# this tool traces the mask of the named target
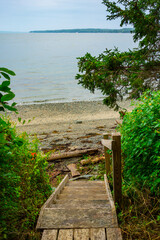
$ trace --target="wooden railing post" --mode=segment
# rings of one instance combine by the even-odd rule
[[[112,140],[115,141],[115,148],[114,148],[112,153],[113,163],[113,183],[114,197],[114,201],[117,202],[119,207],[121,208],[122,204],[122,187],[121,170],[121,137],[120,133],[113,133],[112,136]]]
[[[105,164],[106,174],[110,173],[110,154],[108,152],[108,148],[104,146],[104,150],[105,160]],[[109,133],[104,133],[103,136],[104,139],[109,139]]]

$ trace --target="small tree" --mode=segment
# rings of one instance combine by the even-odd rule
[[[83,57],[78,58],[79,60],[78,65],[80,74],[75,75],[78,80],[78,84],[80,84],[94,93],[95,89],[100,89],[104,96],[105,96],[104,103],[118,111],[119,107],[117,103],[118,100],[123,100],[124,96],[135,99],[139,98],[146,89],[156,90],[160,89],[160,2],[156,0],[134,0],[130,1],[126,0],[119,0],[115,2],[104,0],[102,4],[106,5],[108,14],[107,16],[107,20],[113,20],[117,18],[121,18],[121,27],[125,24],[130,24],[134,26],[133,37],[134,41],[139,41],[139,48],[137,49],[121,52],[116,48],[112,50],[107,49],[97,57],[93,57],[88,53]]]

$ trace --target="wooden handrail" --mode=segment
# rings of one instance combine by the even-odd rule
[[[101,141],[103,146],[109,149],[110,150],[112,150],[116,148],[115,144],[117,143],[113,140],[108,140],[102,139]]]
[[[122,187],[121,168],[121,137],[120,133],[114,133],[110,134],[108,133],[104,133],[103,136],[104,139],[101,140],[102,145],[104,146],[105,162],[106,174],[109,174],[110,172],[111,157],[109,153],[108,154],[108,149],[111,150],[112,150],[112,154],[113,170],[113,181],[114,199],[115,203],[118,203],[118,206],[121,207],[122,205]],[[109,139],[110,138],[112,139]]]

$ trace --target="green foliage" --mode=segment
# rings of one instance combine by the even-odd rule
[[[150,45],[150,47],[154,47],[158,48],[159,46],[159,40],[160,18],[160,2],[156,0],[133,0],[129,1],[123,0],[111,1],[107,0],[103,0],[103,4],[107,7],[107,20],[114,20],[120,17],[121,21],[120,27],[121,26],[129,24],[134,26],[134,37],[133,37],[135,41],[140,40],[141,40],[140,45],[141,46],[145,46]]]
[[[160,91],[150,93],[152,92],[147,91],[140,100],[140,102],[131,113],[126,113],[124,117],[122,125],[120,129],[122,136],[122,149],[124,156],[124,178],[128,183],[132,183],[140,188],[147,187],[153,193],[160,196]]]
[[[31,234],[32,230],[34,229],[38,214],[42,205],[45,201],[50,193],[51,193],[51,189],[49,183],[49,179],[46,170],[47,163],[45,159],[38,150],[38,144],[37,140],[30,141],[29,137],[26,133],[18,134],[16,131],[15,126],[12,126],[11,121],[5,118],[1,117],[0,120],[0,189],[0,207],[1,211],[0,218],[0,235],[1,239],[26,239],[23,235],[27,232]]]
[[[96,89],[100,90],[105,97],[104,103],[118,111],[119,106],[116,101],[123,100],[124,96],[135,99],[139,98],[146,89],[156,90],[160,90],[160,36],[159,32],[160,26],[160,2],[156,0],[149,0],[145,1],[137,0],[128,1],[124,0],[120,0],[116,2],[105,0],[102,2],[106,5],[108,14],[107,17],[108,20],[113,20],[120,17],[121,19],[121,27],[125,24],[132,24],[134,28],[134,33],[133,37],[134,41],[140,40],[139,49],[129,50],[125,52],[121,52],[116,48],[112,50],[107,49],[97,57],[92,56],[88,53],[83,57],[78,58],[79,60],[78,65],[80,74],[75,75],[79,84],[93,93]]]
[[[15,111],[16,113],[17,109],[15,107],[16,103],[14,102],[10,105],[9,106],[8,101],[12,100],[15,96],[16,95],[12,92],[10,86],[9,88],[10,82],[10,75],[13,76],[15,76],[15,73],[12,71],[6,68],[0,68],[0,78],[2,78],[2,76],[5,80],[4,79],[0,85],[0,111],[4,111],[6,109],[10,111]]]
[[[79,60],[78,64],[79,68],[79,72],[83,74],[77,74],[76,77],[79,81],[78,83],[89,90],[93,93],[97,89],[101,91],[105,97],[104,102],[107,105],[118,110],[117,100],[122,100],[124,95],[126,95],[130,98],[139,98],[144,91],[148,89],[152,89],[153,90],[157,88],[157,78],[160,71],[158,68],[160,65],[158,59],[154,66],[148,64],[146,53],[146,50],[137,50],[126,52],[121,52],[117,49],[111,50],[107,50],[103,53],[96,57],[91,56],[88,52],[84,57],[78,58]],[[143,65],[143,70],[138,66]]]

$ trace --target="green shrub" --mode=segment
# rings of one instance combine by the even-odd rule
[[[122,135],[122,149],[124,157],[124,179],[129,183],[133,183],[141,188],[146,186],[153,194],[160,195],[160,132],[160,91],[155,92],[151,92],[147,91],[140,99],[140,103],[136,105],[135,109],[131,113],[127,113],[124,117],[122,125],[120,131]]]
[[[0,85],[0,111],[5,111],[5,109],[6,109],[10,111],[15,111],[16,113],[17,109],[15,107],[16,103],[14,101],[10,106],[8,102],[9,101],[14,99],[15,95],[11,90],[10,85],[10,75],[13,76],[15,76],[15,73],[12,71],[6,68],[0,68],[0,78],[4,77],[3,78],[2,84],[1,82]]]
[[[31,141],[26,133],[18,134],[15,127],[11,123],[11,121],[1,116],[0,119],[0,207],[1,211],[0,218],[0,237],[3,239],[29,239],[24,237],[24,234],[29,233],[34,229],[39,212],[42,205],[45,201],[51,192],[51,188],[49,184],[49,178],[46,172],[47,163],[45,159],[38,150],[38,144],[37,140]]]

